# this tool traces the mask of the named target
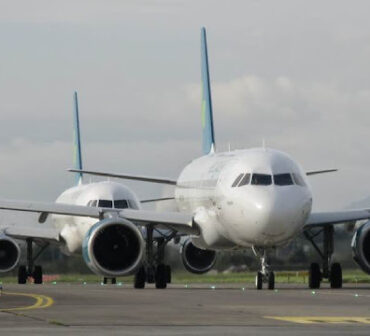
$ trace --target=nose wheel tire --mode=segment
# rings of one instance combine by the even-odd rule
[[[313,263],[310,265],[309,272],[309,288],[312,289],[316,289],[320,288],[321,276],[321,274],[320,267],[318,263]]]
[[[275,287],[275,278],[274,271],[273,273],[272,271],[268,273],[268,288],[269,290],[273,290]]]
[[[257,274],[255,280],[256,289],[259,290],[263,289],[262,288],[263,282],[263,277],[262,272],[257,272]]]
[[[341,265],[338,263],[334,263],[331,265],[330,278],[330,282],[331,288],[342,288],[342,272]]]

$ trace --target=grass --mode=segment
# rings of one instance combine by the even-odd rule
[[[214,284],[233,283],[254,283],[255,279],[255,272],[230,273],[226,274],[222,273],[217,274],[212,272],[206,274],[200,275],[179,271],[173,273],[172,282],[176,284],[193,284],[210,283]],[[55,283],[67,283],[86,284],[99,283],[101,282],[101,278],[93,274],[61,274],[59,279],[55,280]],[[275,273],[275,281],[278,283],[307,283],[308,279],[308,273],[300,271],[282,271]],[[370,283],[370,275],[368,275],[359,270],[345,270],[343,273],[343,283]],[[16,283],[17,281],[16,277],[0,277],[0,283]],[[125,284],[132,283],[134,277],[130,276],[131,277],[117,278],[117,284],[123,283]],[[54,283],[54,280],[49,283]]]

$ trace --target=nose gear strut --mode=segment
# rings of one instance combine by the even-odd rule
[[[260,258],[261,264],[261,270],[257,272],[256,278],[255,281],[256,288],[257,290],[261,290],[263,286],[263,282],[268,284],[268,289],[273,290],[275,287],[275,275],[271,268],[269,261],[268,251],[266,249],[260,248],[253,246],[252,249],[256,257]]]

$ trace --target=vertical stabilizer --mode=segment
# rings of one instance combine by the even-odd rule
[[[76,169],[83,170],[82,161],[81,149],[80,132],[79,116],[78,101],[77,92],[74,92],[74,138],[73,142],[74,152],[74,168]],[[77,185],[82,184],[82,181],[83,175],[81,172],[77,172],[76,175],[76,183]]]
[[[201,29],[201,62],[202,84],[202,104],[201,108],[202,116],[203,143],[203,153],[206,154],[213,153],[215,150],[215,141],[213,121],[212,103],[209,71],[208,56],[206,34],[206,30],[203,26]]]

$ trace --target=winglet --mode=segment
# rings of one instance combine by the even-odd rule
[[[75,169],[83,170],[82,161],[81,146],[80,135],[79,114],[77,93],[75,90],[74,95],[74,138],[73,142],[74,150],[74,165]],[[78,172],[77,174],[76,172],[76,183],[77,185],[82,184],[83,174],[82,172]]]
[[[205,27],[201,27],[201,64],[202,86],[202,104],[201,108],[202,116],[203,143],[203,153],[206,154],[213,153],[215,150],[215,141],[213,121],[212,101],[211,96],[210,78],[209,73],[208,55],[207,46],[206,31]]]

